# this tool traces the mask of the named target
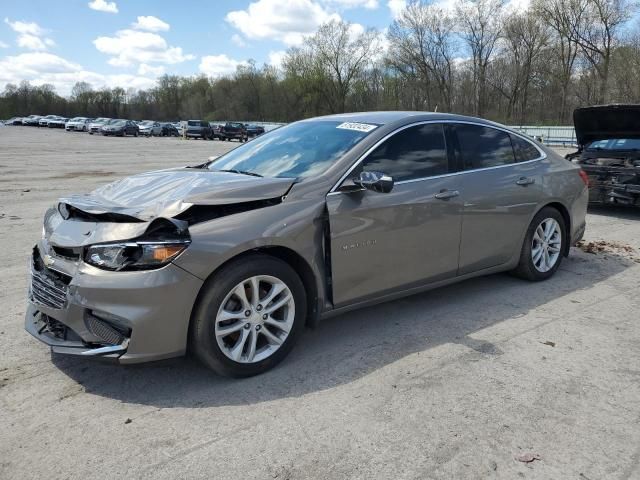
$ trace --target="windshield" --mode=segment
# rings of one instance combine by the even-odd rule
[[[201,126],[201,122],[199,121],[190,121],[192,120],[188,121],[188,126],[196,126],[200,127]]]
[[[640,150],[640,139],[625,139],[623,138],[619,139],[613,139],[599,140],[592,142],[588,145],[587,150]]]
[[[119,119],[112,119],[106,124],[108,125],[112,125],[119,126],[123,125],[126,121],[127,120]]]
[[[252,173],[267,177],[299,178],[317,175],[325,170],[378,126],[376,125],[354,124],[332,121],[305,121],[291,124],[265,134],[235,149],[216,160],[208,168],[212,170],[233,170]]]
[[[148,121],[142,121],[140,124],[140,125],[145,126],[152,126],[154,122],[152,121],[146,120]]]

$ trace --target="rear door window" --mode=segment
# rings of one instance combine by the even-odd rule
[[[516,162],[514,151],[509,133],[494,128],[476,125],[464,124],[455,124],[453,129],[458,141],[458,153],[464,170],[471,170],[511,164]]]

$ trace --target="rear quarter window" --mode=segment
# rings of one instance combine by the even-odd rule
[[[539,158],[541,155],[538,149],[529,141],[525,139],[515,135],[511,135],[511,139],[516,157],[516,161],[521,162],[533,160]]]

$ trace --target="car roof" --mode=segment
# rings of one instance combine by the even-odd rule
[[[417,121],[462,121],[478,123],[483,123],[489,125],[498,125],[490,121],[475,117],[453,114],[434,112],[408,111],[373,111],[371,112],[360,112],[337,114],[312,118],[308,120],[330,120],[348,122],[371,123],[382,125],[405,121],[409,123]]]

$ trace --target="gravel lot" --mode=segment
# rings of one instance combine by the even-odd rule
[[[47,348],[23,331],[28,255],[40,233],[43,211],[62,194],[93,189],[97,185],[135,172],[200,162],[237,144],[166,138],[109,138],[24,127],[0,127],[0,259],[4,273],[0,279],[0,478],[194,478],[219,479],[276,478],[453,478],[640,479],[640,211],[599,209],[589,213],[586,239],[591,253],[575,248],[554,279],[534,285],[505,275],[490,276],[330,319],[305,334],[286,362],[265,375],[239,381],[217,377],[189,358],[130,367],[52,356]],[[540,457],[527,464],[515,458],[526,453]]]

